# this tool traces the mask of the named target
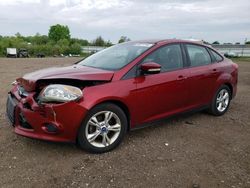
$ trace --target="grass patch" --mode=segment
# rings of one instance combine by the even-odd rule
[[[238,57],[234,58],[230,58],[232,61],[237,62],[250,62],[250,57]]]

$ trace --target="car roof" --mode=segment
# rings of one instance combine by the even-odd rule
[[[206,46],[207,46],[211,47],[210,46],[206,44],[201,40],[195,40],[191,39],[193,40],[189,39],[191,40],[187,39],[185,40],[183,39],[147,39],[149,40],[144,40],[132,41],[130,42],[137,43],[145,43],[158,44],[162,43],[166,44],[171,43],[189,43],[198,44]]]

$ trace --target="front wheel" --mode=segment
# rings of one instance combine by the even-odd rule
[[[121,142],[125,135],[127,128],[128,124],[127,122],[127,118],[125,114],[121,108],[111,103],[104,103],[97,106],[90,110],[79,130],[77,138],[78,143],[81,148],[93,153],[103,153],[111,150],[117,147]]]
[[[209,112],[214,115],[219,116],[224,114],[228,109],[230,104],[231,96],[231,92],[228,86],[224,85],[222,85],[217,91],[214,97],[211,105],[209,109]]]

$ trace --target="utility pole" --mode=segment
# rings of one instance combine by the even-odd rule
[[[246,47],[247,38],[245,38],[244,44],[242,46],[242,56],[243,58],[244,51],[245,45]]]

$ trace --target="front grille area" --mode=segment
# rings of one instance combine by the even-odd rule
[[[32,127],[27,121],[22,113],[20,113],[19,116],[19,120],[20,126],[26,129],[34,129]]]
[[[14,125],[15,121],[15,109],[16,105],[15,101],[12,97],[11,94],[8,94],[7,104],[6,105],[6,109],[7,115],[12,124]]]

